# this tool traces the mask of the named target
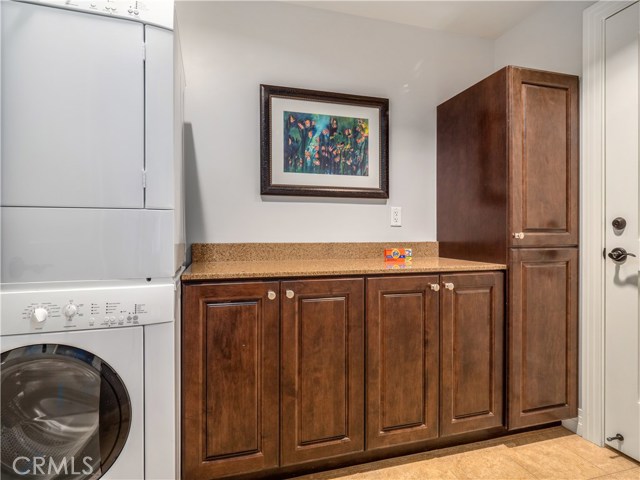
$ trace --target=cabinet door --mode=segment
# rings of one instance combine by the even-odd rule
[[[504,290],[504,274],[496,272],[487,273],[446,275],[441,277],[442,288],[440,309],[441,323],[441,391],[440,432],[442,436],[479,430],[503,425]]]
[[[511,280],[509,296],[509,356],[508,425],[510,429],[546,423],[577,416],[577,327],[578,287],[577,270],[578,250],[574,248],[557,249],[512,249],[510,270]]]
[[[511,127],[509,148],[511,185],[511,245],[515,247],[556,246],[573,246],[578,244],[578,79],[573,76],[513,68],[510,85],[510,123]],[[513,237],[515,233],[524,233],[524,238]]]
[[[367,280],[367,372],[366,377],[367,399],[367,449],[372,449],[435,438],[438,434],[439,333],[438,308],[438,293],[430,288],[438,285],[439,276],[403,277],[372,278]]]
[[[286,465],[364,450],[363,420],[364,416],[364,350],[363,313],[364,281],[360,279],[333,279],[282,282],[282,298],[281,412],[282,418],[281,461]]]
[[[182,361],[182,465],[183,479],[208,479],[260,470],[278,465],[278,397],[279,301],[269,299],[269,292],[278,292],[278,283],[249,283],[185,286],[183,294]]]

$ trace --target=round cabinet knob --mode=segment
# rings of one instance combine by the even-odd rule
[[[513,237],[516,239],[523,239],[525,238],[525,234],[523,232],[519,232],[517,233],[513,233]]]
[[[44,322],[47,318],[48,316],[48,312],[45,308],[39,307],[35,309],[34,310],[31,317],[34,322],[40,323]]]
[[[295,293],[291,290],[286,290],[286,296],[288,299],[292,299],[295,295]]]
[[[71,304],[71,303],[66,305],[63,309],[63,314],[69,319],[70,319],[77,313],[78,309],[78,308],[75,304]]]
[[[440,289],[440,285],[438,284],[430,284],[430,287],[432,291],[438,292]]]
[[[273,290],[269,290],[267,295],[269,300],[274,300],[276,298],[276,294]]]
[[[444,285],[446,290],[454,290],[455,287],[453,283],[445,283]]]

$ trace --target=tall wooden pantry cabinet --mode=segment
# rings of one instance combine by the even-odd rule
[[[577,416],[578,198],[578,77],[515,67],[506,67],[440,105],[437,111],[437,222],[440,256],[507,264],[507,420],[508,428],[515,429]]]

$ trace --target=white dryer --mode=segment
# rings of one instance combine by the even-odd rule
[[[14,283],[157,278],[172,278],[185,260],[182,146],[182,110],[183,74],[178,37],[173,28],[173,1],[126,2],[121,0],[72,2],[63,0],[7,1],[0,1],[1,19],[2,96],[0,201],[1,229],[1,283]]]
[[[174,339],[174,316],[176,289],[172,282],[99,282],[27,290],[4,286],[1,296],[1,377],[0,396],[1,450],[0,479],[6,480],[23,478],[93,480],[175,479],[177,470],[176,443],[176,385]]]

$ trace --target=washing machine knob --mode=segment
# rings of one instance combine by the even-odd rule
[[[36,308],[35,308],[32,314],[32,320],[38,323],[42,323],[43,322],[47,319],[48,315],[48,311],[44,308],[40,307]]]
[[[63,309],[63,314],[69,319],[70,319],[77,313],[78,309],[78,307],[74,304],[71,303],[66,305]]]

